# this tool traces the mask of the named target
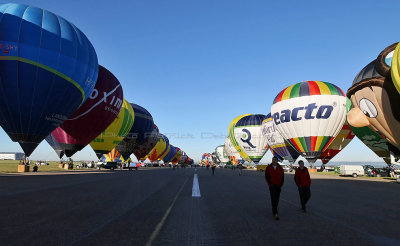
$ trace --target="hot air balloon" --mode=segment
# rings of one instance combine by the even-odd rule
[[[109,153],[105,155],[106,159],[106,161],[109,161],[113,162],[117,160],[121,160],[123,162],[125,160],[121,155],[116,148],[113,148]]]
[[[354,137],[355,136],[346,119],[346,121],[339,133],[321,155],[321,157],[320,158],[323,164],[326,164],[344,148],[349,144]],[[349,111],[351,107],[351,103],[349,99],[347,99],[346,112],[348,112]]]
[[[346,118],[346,98],[342,90],[338,87],[330,83],[318,81],[305,81],[290,86],[280,92],[276,97],[271,108],[271,114],[275,125],[282,137],[289,143],[305,158],[309,161],[311,165],[317,160],[341,130]]]
[[[166,152],[165,150],[164,152],[158,159],[159,161],[163,160],[166,155],[170,152],[171,146],[172,145],[168,145],[167,150],[166,148]]]
[[[97,55],[92,45],[85,35],[75,26],[61,17],[42,9],[22,4],[0,4],[0,45],[2,53],[0,61],[1,94],[0,101],[0,124],[12,141],[19,143],[27,156],[31,154],[38,144],[73,113],[86,99],[91,93],[96,83],[98,70]]]
[[[182,154],[178,162],[178,164],[179,164],[183,165],[187,163],[186,162],[188,158],[187,154],[183,151],[182,150]]]
[[[169,145],[169,141],[167,137],[165,135],[161,134],[159,134],[159,139],[156,145],[155,146],[150,152],[147,157],[148,157],[149,160],[153,162],[158,160],[158,159],[166,150]]]
[[[400,153],[398,149],[389,143],[386,139],[375,132],[368,127],[356,127],[349,125],[354,134],[369,148],[378,156],[382,158],[388,164],[392,163],[391,162],[391,155],[396,158],[400,157]]]
[[[158,141],[159,132],[158,128],[154,123],[152,131],[150,134],[145,134],[145,139],[144,143],[139,146],[134,152],[134,154],[138,160],[140,160],[144,158],[148,158],[145,156],[147,156],[157,143]]]
[[[245,162],[241,155],[237,151],[231,142],[229,137],[227,137],[225,141],[224,147],[226,154],[228,157],[232,165],[236,165],[237,164]]]
[[[63,147],[57,142],[51,134],[49,134],[45,139],[49,144],[55,151],[60,159],[63,157],[64,153]]]
[[[231,123],[229,129],[229,136],[231,141],[237,150],[243,158],[250,163],[252,161],[257,164],[262,158],[268,149],[269,148],[265,148],[267,144],[266,138],[262,134],[262,123],[266,116],[259,114],[245,114],[234,119]]]
[[[123,92],[120,84],[113,74],[103,67],[99,65],[99,73],[96,85],[92,93],[82,106],[76,111],[62,124],[51,133],[52,137],[59,143],[68,158],[70,157],[78,151],[82,149],[111,124],[118,114],[122,105],[123,99]]]
[[[99,158],[104,154],[106,154],[119,144],[126,136],[130,130],[133,124],[134,118],[134,113],[132,108],[130,104],[124,99],[122,107],[116,119],[98,136],[93,140],[90,144],[93,149],[98,157]]]
[[[178,147],[177,150],[178,150],[175,155],[172,159],[172,161],[171,159],[172,164],[178,164],[180,157],[181,159],[182,153],[182,149],[181,151]]]
[[[170,150],[167,155],[163,158],[163,162],[166,164],[170,162],[177,152],[176,146],[175,148],[173,145],[170,145]]]
[[[286,160],[290,162],[290,163],[294,163],[300,154],[289,144],[285,141],[278,131],[274,122],[271,116],[270,112],[265,119],[262,124],[262,133],[267,140],[267,144],[275,156],[280,160]]]
[[[225,164],[229,162],[229,159],[225,152],[225,150],[224,145],[219,145],[221,146],[217,146],[215,150],[216,155],[218,160],[223,164]]]
[[[381,58],[389,56],[384,55],[395,48],[393,45],[382,51],[378,58],[370,63],[360,71],[354,80],[352,85],[347,92],[347,96],[352,100],[353,107],[347,115],[347,119],[350,125],[360,128],[366,126],[373,130],[380,135],[382,135],[394,146],[400,146],[400,116],[399,112],[400,104],[400,95],[396,88],[396,86],[393,82],[391,76],[387,72],[388,67],[394,67],[395,57],[386,59]],[[384,65],[386,61],[388,64]],[[386,70],[384,69],[386,65]]]
[[[182,154],[182,150],[180,148],[176,147],[175,147],[177,151],[175,155],[171,160],[170,162],[174,163],[172,164],[177,164]]]
[[[136,104],[131,103],[135,116],[134,123],[131,129],[126,137],[121,142],[117,147],[117,149],[124,157],[128,157],[138,149],[139,149],[141,145],[145,144],[152,137],[153,128],[154,124],[152,116],[146,109]]]

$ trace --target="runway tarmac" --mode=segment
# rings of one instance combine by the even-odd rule
[[[174,170],[170,168],[143,168],[136,171],[120,170],[114,171],[70,172],[59,175],[44,173],[21,175],[0,175],[0,245],[262,245],[400,245],[400,185],[393,182],[376,182],[354,178],[331,178],[326,176],[312,175],[312,196],[308,206],[308,214],[301,213],[299,198],[292,174],[285,174],[285,183],[283,187],[279,206],[280,220],[276,222],[272,216],[268,190],[262,172],[244,171],[242,176],[235,170],[217,168],[214,176],[205,168],[187,168]],[[194,183],[195,173],[198,179]]]

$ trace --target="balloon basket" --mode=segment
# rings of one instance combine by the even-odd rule
[[[59,166],[58,164],[59,168],[64,168],[64,164],[59,164]]]
[[[64,164],[64,169],[68,170],[72,170],[73,168],[73,164]]]
[[[310,168],[308,169],[309,173],[317,173],[317,169],[313,168]]]
[[[18,165],[18,172],[29,172],[30,170],[30,166],[28,165]]]

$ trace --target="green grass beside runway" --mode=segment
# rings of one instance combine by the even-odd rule
[[[9,160],[0,160],[0,173],[17,173],[19,161]],[[69,171],[58,167],[59,163],[54,161],[48,161],[49,165],[43,166],[38,166],[38,172],[42,172],[61,171]],[[36,160],[32,161],[31,160],[30,171],[31,172],[32,172],[34,164],[36,163]],[[80,162],[75,164],[74,165],[74,170],[76,170],[76,164],[80,164]],[[81,170],[87,170],[85,169],[78,169]]]

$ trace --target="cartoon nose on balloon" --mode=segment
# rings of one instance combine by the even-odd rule
[[[350,110],[347,115],[347,120],[350,125],[356,127],[360,127],[369,126],[370,124],[370,123],[366,115],[362,112],[360,108],[354,108]]]

